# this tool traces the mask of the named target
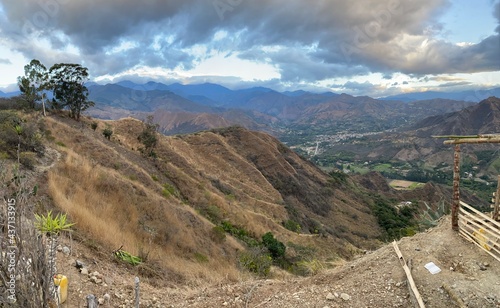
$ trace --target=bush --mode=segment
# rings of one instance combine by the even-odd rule
[[[98,123],[96,122],[92,122],[91,124],[91,128],[95,131],[97,129],[98,125]]]
[[[302,276],[311,276],[316,274],[320,272],[320,271],[324,269],[324,265],[319,261],[318,260],[314,260],[310,261],[303,260],[296,263],[291,267],[290,271],[294,274]]]
[[[167,183],[164,183],[163,185],[162,194],[165,198],[169,198],[172,195],[176,196],[177,194],[175,188],[171,185]]]
[[[300,233],[301,229],[301,225],[293,220],[287,220],[283,222],[283,226],[287,229],[294,232],[299,233]]]
[[[110,140],[111,137],[113,133],[112,129],[108,126],[103,130],[103,132],[102,133],[106,139]]]
[[[273,234],[270,232],[268,232],[262,236],[262,242],[264,246],[268,249],[271,255],[273,260],[276,260],[284,257],[285,255],[286,250],[286,246],[281,242],[274,238]]]
[[[21,152],[19,156],[19,162],[24,166],[30,170],[33,170],[36,162],[36,154],[32,152]]]
[[[266,253],[261,249],[255,248],[248,251],[242,253],[239,258],[239,263],[241,267],[251,272],[256,274],[261,277],[268,277],[272,263],[272,258]]]

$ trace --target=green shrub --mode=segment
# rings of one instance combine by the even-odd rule
[[[283,222],[283,226],[287,229],[294,232],[299,233],[301,232],[301,228],[300,224],[296,222],[293,220],[287,220]]]
[[[242,241],[250,247],[256,247],[260,245],[259,241],[258,241],[253,237],[244,228],[236,226],[232,224],[228,221],[221,221],[221,226],[224,230],[225,231],[238,239]]]
[[[98,125],[98,123],[96,122],[92,122],[91,124],[91,128],[95,131],[97,129]]]
[[[262,242],[264,246],[268,249],[274,261],[275,260],[285,257],[286,247],[282,242],[281,242],[274,238],[273,234],[270,232],[268,232],[262,236]]]
[[[103,131],[102,133],[103,135],[106,139],[110,140],[111,136],[112,136],[113,132],[110,126],[107,126]]]
[[[162,194],[165,198],[169,198],[172,195],[176,196],[177,194],[175,189],[176,188],[171,185],[167,183],[164,183],[163,185]]]
[[[272,263],[272,257],[266,253],[262,249],[254,248],[249,251],[242,253],[239,258],[239,263],[241,267],[251,272],[256,274],[261,277],[268,277]]]
[[[222,220],[223,216],[222,212],[221,212],[220,208],[214,205],[209,205],[208,207],[202,208],[199,213],[215,224],[217,224]]]
[[[57,141],[56,144],[57,145],[62,147],[66,147],[66,145],[61,141]]]
[[[158,181],[158,177],[157,176],[153,174],[154,175],[151,175],[152,180],[156,182]]]

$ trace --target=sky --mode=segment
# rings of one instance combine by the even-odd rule
[[[127,79],[141,84],[150,81],[191,84],[213,82],[234,89],[263,86],[280,91],[292,90],[327,91],[377,97],[419,91],[454,91],[486,89],[500,86],[500,0],[203,0],[85,0],[26,0],[22,1],[0,0],[0,90],[6,92],[17,90],[16,79],[24,73],[24,66],[32,59],[39,59],[47,68],[56,63],[78,63],[88,68],[92,81],[104,84]]]

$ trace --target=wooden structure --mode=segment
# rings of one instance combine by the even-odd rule
[[[475,244],[499,261],[500,261],[500,223],[480,212],[464,202],[460,201],[459,220],[459,231],[462,236]]]
[[[493,210],[490,216],[480,212],[464,202],[460,201],[460,194],[459,190],[460,182],[460,144],[500,143],[500,134],[486,134],[488,135],[466,136],[433,136],[436,138],[447,138],[443,144],[450,144],[454,145],[454,160],[453,191],[451,215],[452,217],[452,229],[459,232],[462,236],[471,241],[491,255],[500,262],[500,175],[498,176],[497,189],[494,201]]]

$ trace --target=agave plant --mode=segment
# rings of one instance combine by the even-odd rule
[[[49,270],[49,277],[53,277],[56,273],[56,250],[58,237],[60,233],[65,231],[68,232],[72,230],[70,228],[75,224],[68,222],[66,214],[58,214],[54,216],[52,215],[52,211],[49,211],[46,216],[42,215],[35,214],[35,226],[41,233],[46,235],[48,239],[47,247],[48,252],[47,259]],[[56,296],[56,290],[53,279],[47,279],[49,282],[49,294],[54,298],[59,299]]]

